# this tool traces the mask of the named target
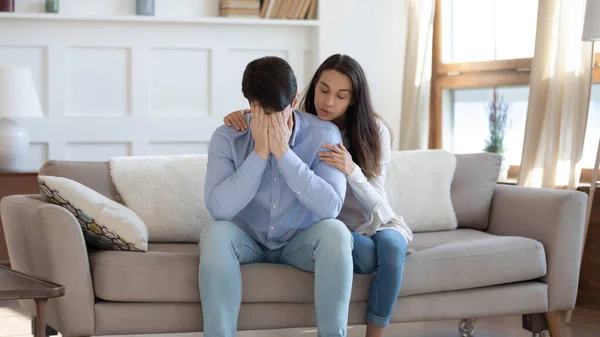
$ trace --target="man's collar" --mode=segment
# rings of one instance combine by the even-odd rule
[[[299,129],[298,127],[297,129],[297,123],[298,119],[296,117],[296,112],[294,109],[292,112],[293,124],[293,128],[289,143],[290,147],[293,147],[295,144],[296,137],[298,133]]]

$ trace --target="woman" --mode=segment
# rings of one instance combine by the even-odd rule
[[[375,274],[370,286],[367,319],[367,337],[382,336],[384,328],[388,325],[399,293],[408,243],[413,239],[412,232],[400,216],[395,215],[388,203],[384,186],[386,169],[391,159],[391,135],[383,120],[374,111],[365,74],[359,64],[349,56],[337,54],[331,56],[323,62],[314,75],[302,103],[304,111],[316,115],[319,119],[330,121],[338,126],[342,134],[344,144],[323,144],[330,151],[319,153],[321,160],[337,168],[347,175],[349,186],[344,205],[338,217],[351,230],[354,237],[353,255],[355,272],[363,274]],[[225,124],[240,130],[247,130],[247,124],[243,114],[250,111],[234,111],[224,118]]]

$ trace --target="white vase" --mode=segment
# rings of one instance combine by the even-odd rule
[[[20,170],[25,161],[28,154],[29,146],[29,134],[27,130],[14,121],[8,118],[0,118],[0,172],[15,172]]]

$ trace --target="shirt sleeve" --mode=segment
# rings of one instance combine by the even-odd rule
[[[207,167],[204,193],[206,206],[213,219],[220,221],[230,221],[243,209],[247,206],[254,196],[260,185],[262,177],[268,163],[253,150],[237,170],[233,161],[232,148],[230,142],[223,134],[215,132],[210,143],[208,153],[208,163]]]
[[[345,198],[347,180],[344,173],[337,169],[319,160],[312,169],[305,163],[290,149],[278,160],[278,165],[287,184],[295,194],[299,201],[314,213],[319,219],[332,219],[338,216],[342,208]],[[330,139],[322,139],[326,142],[336,144],[342,142],[340,132],[331,132]],[[319,151],[330,151],[322,147]]]
[[[386,200],[385,183],[387,167],[391,160],[391,137],[388,129],[383,124],[379,122],[379,127],[381,147],[381,167],[379,175],[375,176],[369,181],[357,164],[354,170],[348,177],[348,183],[355,195],[365,213],[372,214],[378,211]]]

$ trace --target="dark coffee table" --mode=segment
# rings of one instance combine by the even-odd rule
[[[63,296],[65,292],[64,286],[41,280],[0,265],[0,300],[10,300],[31,299],[35,300],[36,306],[36,337],[45,337],[46,326],[45,323],[45,305],[48,299]]]

